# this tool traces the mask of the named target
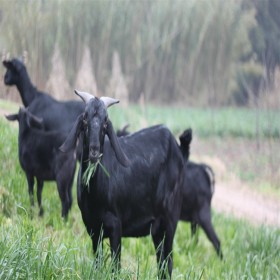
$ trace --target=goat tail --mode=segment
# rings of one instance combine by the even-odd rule
[[[215,175],[213,170],[210,166],[206,164],[202,164],[203,167],[208,177],[210,185],[211,193],[211,195],[213,195],[215,190]]]

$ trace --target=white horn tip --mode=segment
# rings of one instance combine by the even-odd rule
[[[75,94],[76,94],[86,103],[90,102],[88,101],[95,98],[94,96],[86,92],[79,91],[75,89],[74,90]]]
[[[107,108],[115,104],[121,102],[118,100],[113,98],[107,97],[102,96],[101,98],[100,96],[100,100],[102,100]]]

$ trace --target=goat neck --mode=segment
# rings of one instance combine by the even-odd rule
[[[17,88],[21,96],[22,100],[23,103],[25,107],[29,106],[36,97],[36,89],[34,85],[32,83],[27,72],[25,67],[24,67],[19,74],[19,79],[17,84],[16,85]]]
[[[21,80],[20,81],[16,86],[17,86],[18,90],[20,93],[22,100],[23,103],[25,107],[29,106],[36,97],[36,89],[32,84],[26,72],[26,74],[27,80],[26,78]]]

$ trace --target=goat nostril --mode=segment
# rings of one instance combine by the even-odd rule
[[[97,158],[99,155],[99,153],[97,149],[90,148],[90,156],[94,158]]]

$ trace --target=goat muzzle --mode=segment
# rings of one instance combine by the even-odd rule
[[[99,160],[100,156],[100,155],[99,151],[94,149],[90,149],[89,155],[89,159],[91,163],[95,163]]]

